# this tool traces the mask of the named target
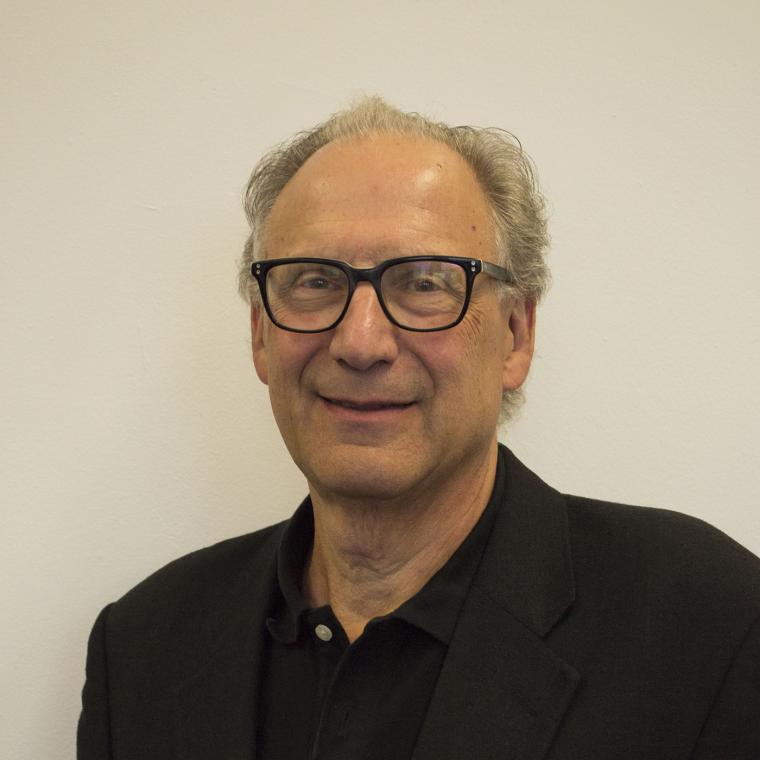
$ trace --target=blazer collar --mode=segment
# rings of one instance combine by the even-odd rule
[[[581,677],[574,668],[552,652],[543,639],[574,601],[574,588],[564,499],[521,464],[507,449],[500,447],[500,467],[506,468],[507,483],[504,501],[468,597],[461,614],[414,753],[414,760],[459,760],[463,757],[474,757],[480,760],[537,760],[546,754]]]
[[[475,581],[476,586],[498,606],[508,612],[538,636],[545,636],[575,599],[575,591],[565,501],[563,496],[545,483],[520,462],[506,447],[500,446],[501,465],[506,471],[505,497]]]

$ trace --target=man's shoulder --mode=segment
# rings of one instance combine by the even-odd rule
[[[618,503],[565,494],[570,529],[574,534],[606,539],[606,543],[617,550],[625,546],[650,554],[661,554],[665,551],[672,560],[672,552],[679,556],[692,557],[706,554],[760,568],[760,559],[716,527],[698,518],[674,510]]]
[[[146,619],[167,619],[175,615],[190,614],[218,604],[221,597],[231,594],[243,584],[254,585],[269,582],[272,577],[280,537],[286,525],[286,521],[244,535],[228,539],[179,557],[156,571],[139,583],[112,605],[110,616],[112,620],[131,621],[141,627]]]
[[[728,611],[742,607],[749,613],[760,614],[760,559],[720,530],[698,518],[667,509],[627,505],[587,498],[565,495],[569,532],[573,555],[574,570],[579,579],[594,582],[614,579],[625,588],[631,602],[656,595],[663,601],[669,599],[682,608],[688,608],[691,601],[698,608],[706,603],[714,609],[724,608]]]

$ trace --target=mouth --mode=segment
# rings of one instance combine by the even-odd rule
[[[319,396],[325,403],[331,406],[359,412],[371,412],[401,410],[411,407],[414,402],[400,402],[380,399],[362,400],[331,398]]]

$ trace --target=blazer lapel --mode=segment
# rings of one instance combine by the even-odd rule
[[[502,465],[506,467],[505,499],[459,620],[414,753],[414,760],[460,760],[469,756],[478,760],[538,760],[545,756],[581,677],[574,668],[552,652],[543,639],[571,605],[574,595],[564,498],[533,475],[507,449],[501,449]]]
[[[175,695],[175,729],[178,760],[208,760],[213,757],[228,760],[256,760],[256,720],[260,675],[266,639],[265,621],[271,606],[273,591],[276,587],[275,555],[278,541],[274,540],[271,549],[262,551],[254,565],[244,571],[225,597],[207,615],[203,633],[209,643],[209,659],[200,669],[177,688]]]

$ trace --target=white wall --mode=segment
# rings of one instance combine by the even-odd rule
[[[338,2],[199,2],[5,0],[0,42],[2,192],[1,221],[2,439],[2,672],[0,676],[0,756],[28,760],[71,758],[88,629],[99,609],[160,565],[186,551],[287,516],[305,490],[272,425],[266,395],[250,368],[245,308],[235,295],[235,262],[246,231],[239,201],[248,172],[263,150],[299,128],[311,125],[361,91],[382,94],[396,104],[453,122],[504,126],[518,135],[535,159],[552,206],[554,288],[540,314],[539,349],[523,415],[507,438],[519,455],[553,485],[575,493],[675,508],[707,519],[760,553],[760,520],[756,512],[759,426],[755,391],[760,381],[759,266],[756,255],[760,117],[760,64],[757,41],[760,12],[754,0],[680,2],[388,0],[382,3]]]

